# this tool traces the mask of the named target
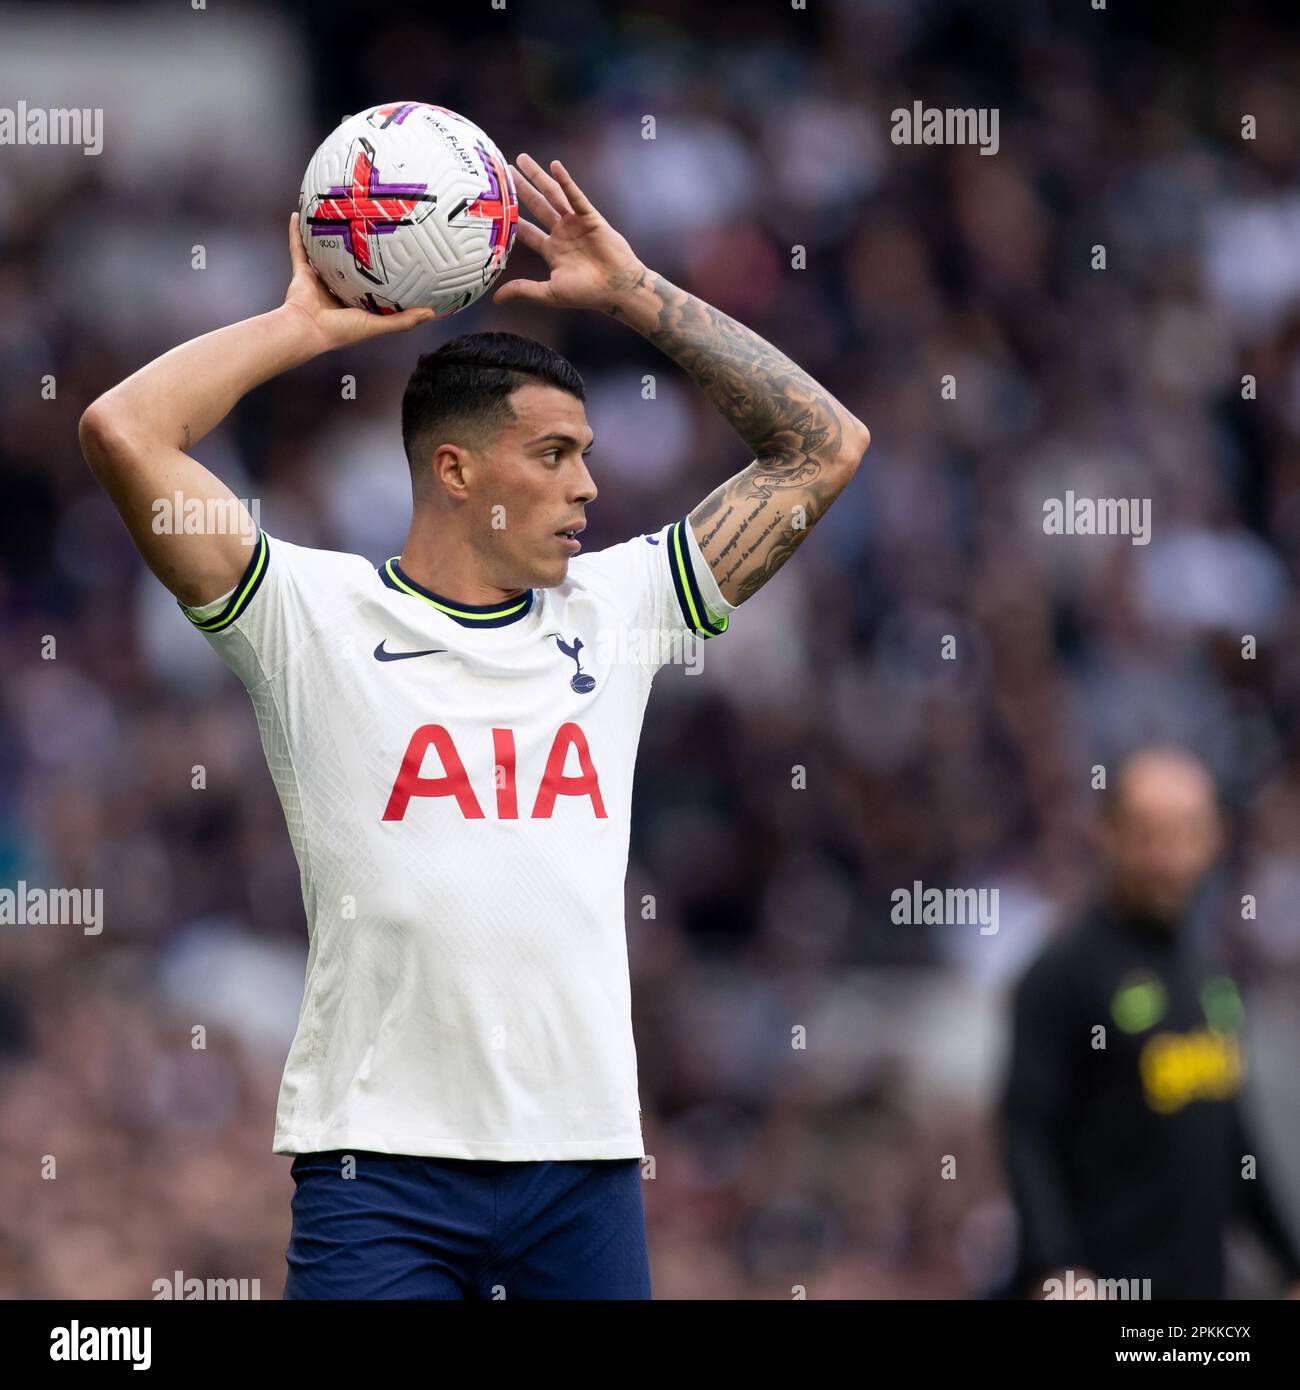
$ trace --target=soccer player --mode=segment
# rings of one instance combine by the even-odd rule
[[[521,223],[518,237],[547,264],[548,279],[505,283],[493,298],[604,312],[627,323],[681,366],[746,442],[755,459],[680,520],[586,556],[577,539],[597,491],[585,459],[592,442],[577,371],[546,346],[503,332],[465,335],[420,358],[403,397],[402,433],[412,479],[413,517],[401,553],[376,568],[362,557],[296,546],[260,531],[227,487],[187,453],[255,386],[320,354],[428,321],[430,310],[377,317],[335,301],[309,264],[291,218],[292,280],[282,307],[195,339],[157,358],[94,402],[80,420],[81,447],[150,567],[249,691],[299,867],[310,940],[304,1000],[280,1090],[273,1151],[296,1156],[286,1298],[650,1297],[640,1170],[643,1155],[623,908],[634,759],[652,676],[687,643],[724,632],[731,612],[776,573],[853,476],[870,438],[861,421],[759,335],[645,267],[562,167],[519,156],[519,196],[540,225]],[[190,535],[155,531],[156,500],[177,494],[241,510],[241,524]]]

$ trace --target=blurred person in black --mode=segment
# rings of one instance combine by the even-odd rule
[[[1101,1297],[1082,1280],[1151,1280],[1130,1286],[1132,1298],[1224,1298],[1224,1232],[1233,1217],[1250,1220],[1293,1281],[1300,1277],[1300,1250],[1276,1209],[1268,1187],[1271,1164],[1248,1139],[1239,1097],[1244,1071],[1242,1002],[1235,981],[1198,948],[1187,926],[1194,895],[1220,851],[1224,835],[1212,780],[1198,759],[1176,748],[1152,748],[1136,753],[1121,767],[1109,800],[1101,839],[1107,875],[1103,892],[1078,924],[1044,950],[1015,993],[1011,1061],[1003,1102],[1004,1142],[1020,1227],[1016,1294]],[[1255,1156],[1254,1177],[1248,1177],[1247,1154]]]

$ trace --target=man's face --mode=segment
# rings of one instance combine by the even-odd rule
[[[1212,782],[1203,770],[1190,761],[1157,754],[1139,755],[1124,769],[1114,792],[1120,800],[1107,839],[1115,885],[1121,899],[1131,908],[1174,924],[1180,917],[1221,846],[1221,829]]]
[[[493,582],[504,588],[551,587],[565,581],[569,559],[580,551],[580,543],[561,534],[585,526],[585,508],[598,494],[583,457],[594,439],[581,401],[561,388],[530,383],[516,390],[509,399],[517,420],[501,428],[481,452],[470,453],[465,469],[475,548],[481,551]]]

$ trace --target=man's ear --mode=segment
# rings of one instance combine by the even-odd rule
[[[444,443],[434,448],[430,461],[430,480],[435,491],[441,491],[458,501],[463,501],[468,495],[468,487],[476,467],[471,451],[462,446]]]

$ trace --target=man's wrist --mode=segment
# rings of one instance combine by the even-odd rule
[[[282,344],[290,359],[279,370],[285,370],[305,363],[332,350],[334,345],[329,342],[321,325],[303,308],[287,301],[264,316],[275,334],[277,342]]]
[[[613,291],[604,312],[643,332],[657,325],[661,302],[656,286],[661,282],[659,276],[647,267],[641,266],[639,272],[628,276],[626,284]]]

